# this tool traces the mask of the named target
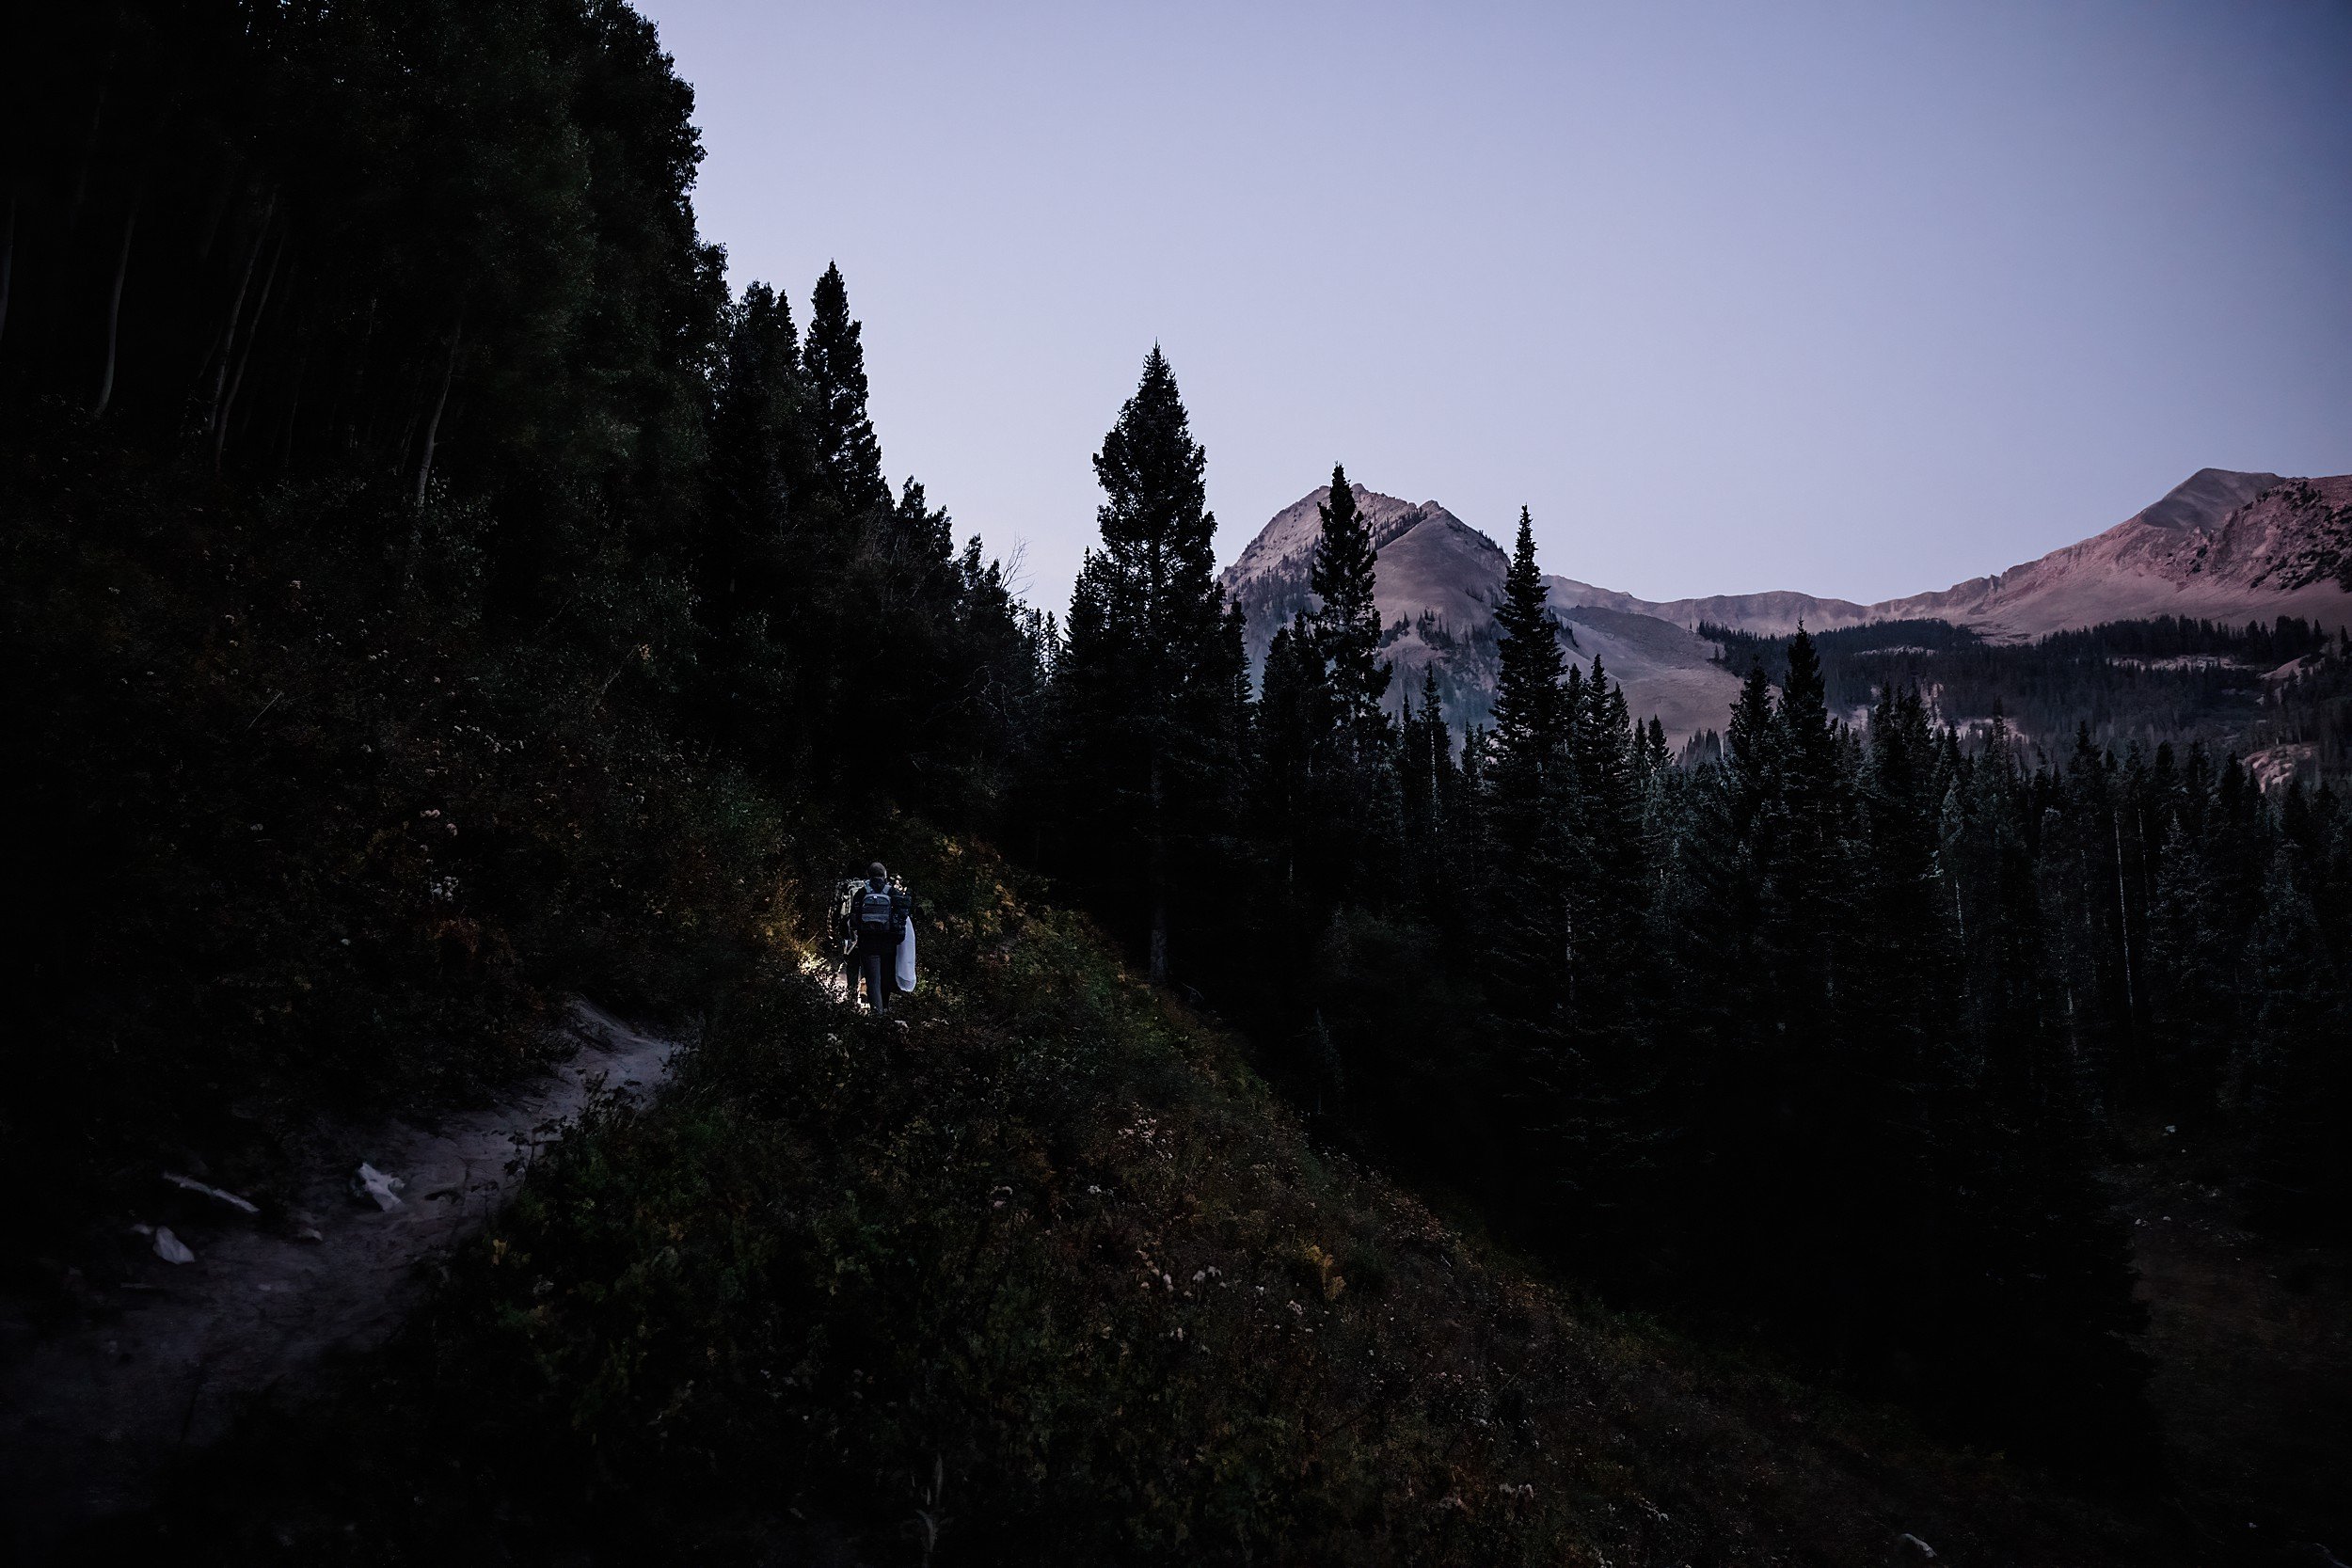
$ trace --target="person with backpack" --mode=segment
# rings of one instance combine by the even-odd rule
[[[855,1002],[861,976],[864,981],[868,1007],[876,1017],[887,1014],[887,997],[897,984],[897,952],[909,928],[910,900],[903,887],[894,886],[882,863],[871,863],[866,881],[855,888],[850,898],[849,917],[852,941],[848,1000]]]

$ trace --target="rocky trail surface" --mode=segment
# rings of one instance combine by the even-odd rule
[[[7,1362],[0,1369],[0,1511],[12,1560],[33,1560],[73,1528],[138,1506],[162,1468],[182,1451],[213,1443],[257,1397],[299,1386],[330,1357],[380,1344],[414,1307],[430,1280],[431,1266],[512,1196],[535,1158],[599,1092],[646,1101],[670,1075],[678,1042],[638,1031],[585,1003],[574,1003],[568,1023],[580,1050],[551,1074],[520,1085],[496,1104],[416,1124],[404,1120],[322,1134],[286,1208],[254,1209],[184,1173],[158,1174],[155,1225],[127,1237],[135,1262],[119,1280],[73,1280],[82,1309],[75,1323],[43,1335],[13,1307],[6,1308]],[[353,1181],[360,1162],[399,1184],[388,1208]]]

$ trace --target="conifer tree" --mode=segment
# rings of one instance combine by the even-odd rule
[[[1424,667],[1418,709],[1409,695],[1405,698],[1397,750],[1404,886],[1435,929],[1443,933],[1459,929],[1446,901],[1456,883],[1448,879],[1447,867],[1461,852],[1460,783],[1435,664]]]
[[[1851,794],[1841,739],[1828,713],[1821,665],[1809,637],[1801,626],[1789,647],[1777,720],[1780,759],[1777,785],[1786,839],[1773,864],[1781,917],[1781,949],[1789,1011],[1783,1017],[1790,1027],[1822,1028],[1852,988],[1850,981],[1841,986],[1841,958],[1851,950],[1852,888],[1848,816]]]
[[[2352,1069],[2344,1041],[2352,1017],[2352,998],[2297,870],[2296,845],[2282,834],[2265,879],[2263,914],[2251,933],[2247,955],[2253,1003],[2235,1056],[2235,1106],[2250,1133],[2258,1172],[2265,1180],[2266,1217],[2297,1230],[2316,1226],[2341,1234],[2346,1226],[2339,1203],[2348,1188],[2343,1130]]]
[[[1562,1123],[1573,1086],[1564,1026],[1577,986],[1566,882],[1569,856],[1565,834],[1572,783],[1561,757],[1565,721],[1576,699],[1560,681],[1564,660],[1536,562],[1530,514],[1523,507],[1497,619],[1502,637],[1493,727],[1481,760],[1484,786],[1481,876],[1501,912],[1480,938],[1498,1036],[1493,1058],[1503,1076],[1487,1091],[1509,1109],[1516,1130],[1519,1184],[1556,1212],[1559,1182],[1574,1178],[1561,1157]],[[1581,689],[1581,678],[1570,669],[1571,687]]]
[[[1389,736],[1389,724],[1379,704],[1392,677],[1391,666],[1377,656],[1382,626],[1375,596],[1376,557],[1369,531],[1342,466],[1334,464],[1328,501],[1318,503],[1321,530],[1311,565],[1311,587],[1320,600],[1312,625],[1317,647],[1327,666],[1335,725],[1343,752],[1353,766],[1363,768],[1377,760]]]
[[[700,558],[698,612],[708,641],[709,706],[721,733],[769,767],[789,771],[800,767],[804,716],[790,712],[797,661],[786,640],[804,627],[812,610],[807,597],[820,576],[787,545],[790,518],[807,475],[798,341],[787,301],[764,283],[754,282],[729,309],[713,388],[709,446],[709,490]]]
[[[1573,818],[1567,825],[1572,855],[1565,896],[1573,915],[1567,942],[1578,984],[1580,1027],[1606,1032],[1629,1027],[1638,964],[1640,927],[1629,915],[1643,906],[1642,801],[1634,753],[1635,736],[1621,688],[1611,682],[1601,660],[1596,657],[1588,678],[1571,682],[1565,725],[1565,761],[1572,783]]]
[[[1454,764],[1452,736],[1443,714],[1440,687],[1435,663],[1424,668],[1422,689],[1422,714],[1425,725],[1431,776],[1434,782],[1434,799],[1439,812],[1452,811],[1455,805],[1458,770]]]
[[[714,385],[711,422],[711,471],[717,504],[735,530],[772,525],[788,506],[804,473],[806,455],[802,447],[799,341],[788,300],[762,282],[751,282],[727,314],[722,356]]]
[[[1097,514],[1103,540],[1081,567],[1055,679],[1071,812],[1088,830],[1088,863],[1073,869],[1095,885],[1136,887],[1151,976],[1167,977],[1176,906],[1212,875],[1204,857],[1228,824],[1248,719],[1241,610],[1226,606],[1214,578],[1214,518],[1205,508],[1205,453],[1194,439],[1172,370],[1156,344],[1093,464],[1105,497]]]
[[[1265,657],[1257,720],[1260,832],[1273,850],[1276,864],[1286,889],[1295,890],[1302,853],[1313,832],[1318,785],[1329,759],[1333,705],[1324,660],[1317,655],[1311,631],[1301,619],[1277,631]]]
[[[1624,695],[1597,657],[1586,677],[1571,668],[1563,697],[1562,788],[1553,792],[1565,849],[1561,896],[1565,912],[1566,1006],[1561,1026],[1570,1049],[1559,1077],[1559,1183],[1578,1197],[1577,1227],[1587,1240],[1623,1247],[1644,1229],[1655,1209],[1660,1162],[1681,1131],[1657,1102],[1666,1053],[1643,1032],[1653,956],[1646,941],[1650,899],[1645,864],[1645,781],[1637,766],[1637,735]]]
[[[1735,825],[1743,834],[1775,793],[1778,759],[1774,743],[1775,709],[1771,683],[1760,661],[1751,666],[1733,707],[1724,739]]]
[[[1510,803],[1501,807],[1504,814],[1534,809],[1551,773],[1560,737],[1564,657],[1548,607],[1547,593],[1536,562],[1530,513],[1523,507],[1496,618],[1502,638],[1491,736],[1494,789]]]
[[[882,476],[880,448],[866,410],[868,387],[863,354],[861,324],[850,317],[845,281],[836,264],[830,263],[816,285],[803,353],[803,370],[816,489],[846,516],[855,516],[890,504],[889,487]]]

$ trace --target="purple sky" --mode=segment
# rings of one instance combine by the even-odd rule
[[[1498,537],[1532,504],[1546,569],[1653,597],[1786,588],[1873,600],[2003,568],[2113,524],[2203,465],[2301,474],[2352,470],[2352,7],[2325,4],[1361,6],[859,5],[789,8],[750,0],[639,0],[693,86],[708,156],[696,198],[704,233],[729,247],[731,277],[787,285],[804,322],[809,283],[835,258],[863,320],[883,460],[1000,551],[1024,541],[1032,599],[1062,607],[1098,501],[1089,461],[1154,339],[1168,349],[1208,454],[1221,562],[1340,460],[1375,489],[1441,502]]]

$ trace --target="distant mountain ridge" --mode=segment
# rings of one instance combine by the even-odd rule
[[[1412,503],[1351,485],[1378,549],[1375,598],[1388,630],[1381,650],[1398,671],[1389,697],[1392,712],[1407,693],[1418,701],[1425,671],[1436,669],[1443,708],[1454,724],[1486,721],[1500,669],[1494,616],[1508,559],[1501,546],[1434,501]],[[1561,622],[1561,641],[1569,657],[1586,664],[1598,656],[1644,720],[1655,713],[1677,742],[1698,729],[1720,726],[1739,682],[1713,660],[1717,648],[1684,627],[1655,616],[1564,599],[1561,579],[1549,579]],[[1245,611],[1246,641],[1253,669],[1260,667],[1276,630],[1314,603],[1309,585],[1327,484],[1279,513],[1220,578],[1221,586]]]
[[[2223,620],[2296,615],[2336,626],[2352,619],[2352,597],[2341,577],[2352,554],[2352,474],[2310,480],[2204,467],[2150,506],[2103,533],[2010,569],[1931,592],[1868,604],[1784,592],[1653,601],[1565,578],[1556,580],[1567,601],[1628,610],[1693,626],[1705,623],[1770,635],[1787,635],[1802,624],[1818,631],[1886,620],[1941,619],[2001,639],[2028,639],[2109,621],[2168,615]]]
[[[2095,536],[2002,572],[1936,591],[1867,605],[1785,591],[1651,601],[1560,576],[1547,578],[1565,649],[1582,663],[1598,655],[1639,717],[1659,716],[1672,737],[1722,726],[1738,685],[1695,628],[1708,624],[1771,636],[1914,618],[1947,621],[2008,641],[2107,622],[2169,615],[2236,622],[2293,615],[2335,627],[2352,625],[2352,474],[2305,480],[2205,467],[2135,515]],[[1446,712],[1456,724],[1486,718],[1498,667],[1493,613],[1507,560],[1500,545],[1432,499],[1415,503],[1351,485],[1379,549],[1376,598],[1389,630],[1386,651],[1399,671],[1391,705],[1435,667]],[[1219,578],[1228,595],[1244,609],[1251,665],[1260,666],[1275,630],[1313,603],[1308,583],[1327,485],[1277,513]]]

